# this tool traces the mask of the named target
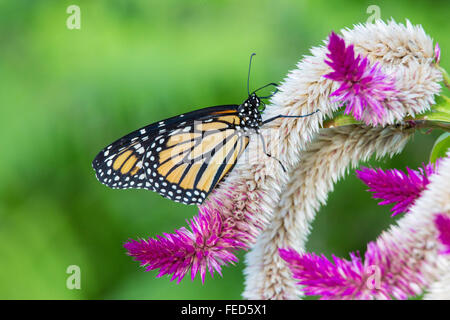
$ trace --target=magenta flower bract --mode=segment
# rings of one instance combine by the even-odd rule
[[[429,164],[417,171],[407,168],[407,173],[394,169],[387,170],[366,168],[364,167],[360,170],[356,170],[357,176],[360,179],[369,187],[369,191],[373,192],[373,198],[380,199],[385,199],[378,204],[381,205],[392,204],[396,203],[391,210],[393,212],[392,216],[402,213],[407,212],[414,202],[429,183],[428,177],[435,172],[435,165]]]
[[[370,299],[406,299],[421,292],[420,285],[424,285],[424,279],[420,272],[407,264],[400,261],[395,261],[397,246],[389,241],[378,240],[380,241],[368,243],[364,261],[356,253],[350,253],[350,260],[339,258],[333,255],[333,263],[323,255],[319,256],[313,253],[305,253],[301,254],[292,249],[279,249],[279,253],[282,259],[286,261],[295,279],[299,280],[298,284],[305,286],[300,289],[307,295],[318,295],[322,299],[338,299],[342,300],[353,299],[365,300]]]
[[[436,43],[434,51],[435,53],[435,62],[438,66],[440,63],[440,55],[441,51],[440,47],[438,43]]]
[[[444,245],[444,249],[442,253],[446,254],[450,254],[450,217],[449,215],[441,214],[437,214],[434,221],[439,234],[438,238],[440,242]]]
[[[306,286],[301,289],[307,295],[319,295],[323,299],[331,299],[337,297],[344,297],[355,298],[355,295],[359,295],[358,289],[364,282],[363,275],[363,266],[359,257],[351,253],[351,261],[349,261],[333,256],[333,260],[334,264],[327,259],[324,255],[319,256],[313,253],[298,254],[294,249],[279,249],[279,253],[282,259],[288,263],[294,278],[300,280],[297,284]]]
[[[334,71],[324,76],[341,84],[339,88],[330,95],[336,97],[335,101],[339,101],[346,104],[345,114],[352,114],[358,120],[362,120],[367,124],[371,123],[375,125],[382,122],[386,105],[382,104],[390,94],[395,91],[394,81],[381,71],[381,67],[377,64],[370,66],[370,62],[367,58],[363,58],[359,55],[355,58],[354,48],[352,44],[346,48],[345,41],[336,34],[333,31],[329,38],[328,51],[327,57],[331,60],[324,60]]]
[[[203,207],[197,216],[187,222],[192,231],[182,228],[175,230],[175,234],[165,234],[154,239],[153,238],[136,240],[131,240],[123,245],[127,250],[127,254],[135,258],[135,260],[141,262],[141,266],[145,266],[147,271],[159,269],[158,277],[168,274],[172,275],[171,281],[175,280],[179,283],[190,269],[192,281],[198,272],[201,274],[202,284],[204,282],[207,269],[212,277],[215,270],[221,275],[221,266],[239,261],[233,253],[237,249],[247,248],[245,244],[238,240],[239,236],[233,228],[227,221],[223,221],[221,216],[217,210],[213,210]]]

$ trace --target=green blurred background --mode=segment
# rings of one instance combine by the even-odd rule
[[[310,47],[321,44],[330,32],[368,20],[367,6],[375,4],[380,6],[382,19],[394,18],[403,23],[407,17],[415,24],[422,24],[427,32],[441,44],[443,68],[450,68],[446,54],[450,49],[448,12],[450,8],[448,1],[298,1],[181,1],[170,0],[158,1],[105,1],[0,1],[0,97],[1,101],[0,214],[0,299],[240,299],[243,288],[244,252],[239,253],[240,262],[235,266],[225,268],[223,277],[208,278],[204,286],[198,277],[192,283],[188,278],[178,285],[165,278],[156,279],[156,272],[147,273],[126,255],[122,245],[129,238],[154,236],[185,225],[185,219],[197,214],[196,207],[173,203],[151,192],[140,190],[110,190],[96,181],[90,162],[99,150],[117,138],[135,129],[161,119],[204,106],[241,102],[245,97],[249,53],[257,52],[252,75],[252,87],[280,81]],[[348,251],[361,250],[393,221],[387,207],[379,207],[352,172],[346,180],[338,183],[326,206],[317,216],[308,249],[320,253],[347,256]],[[440,132],[418,133],[403,153],[394,159],[371,162],[385,168],[410,166],[414,168],[427,160],[434,140]],[[75,3],[81,7],[81,30],[68,30],[66,7]],[[81,269],[81,290],[67,290],[66,284],[68,265],[78,265]]]

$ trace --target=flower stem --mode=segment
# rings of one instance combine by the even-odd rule
[[[436,98],[436,103],[432,106],[431,110],[421,114],[416,115],[415,117],[411,116],[407,116],[397,125],[409,125],[416,128],[439,129],[450,132],[450,98],[444,95],[442,95]],[[354,117],[342,113],[336,115],[334,118],[324,121],[322,128],[330,128],[351,125],[356,124],[363,125],[364,123],[355,119]]]

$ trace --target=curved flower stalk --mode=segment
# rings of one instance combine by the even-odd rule
[[[318,131],[326,116],[331,118],[340,105],[329,96],[341,86],[338,81],[325,78],[332,70],[325,62],[328,49],[325,45],[311,49],[312,55],[304,58],[278,88],[279,92],[274,96],[264,115],[264,120],[279,115],[304,115],[320,109],[320,111],[312,116],[300,119],[290,118],[280,118],[265,125],[261,130],[265,142],[267,151],[282,162],[288,172],[294,169],[298,164],[301,152]],[[438,83],[442,77],[440,72],[433,64],[434,54],[431,40],[420,27],[404,26],[391,21],[387,24],[378,21],[374,29],[389,33],[389,37],[379,37],[372,41],[365,35],[352,39],[352,30],[345,31],[344,38],[345,42],[353,44],[355,53],[367,57],[371,64],[378,62],[381,71],[390,76],[395,73],[395,88],[399,93],[396,101],[389,102],[393,108],[388,110],[380,123],[386,125],[393,124],[404,116],[428,110],[440,88]],[[222,221],[226,221],[231,227],[230,231],[236,234],[237,245],[226,249],[231,252],[236,249],[251,247],[270,222],[280,200],[280,194],[289,179],[276,159],[265,156],[258,137],[254,136],[233,170],[209,197],[206,203],[200,206],[200,210],[218,211]],[[402,58],[385,54],[374,57],[370,54],[391,47],[391,38],[395,39],[396,50],[402,50]],[[355,34],[361,28],[365,30],[372,30],[370,25],[355,26]],[[179,271],[174,268],[167,273],[175,274]]]
[[[379,292],[379,296],[383,298],[389,298],[389,292],[384,288],[377,288],[375,281],[369,278],[373,275],[369,265],[368,268],[365,263],[363,264],[360,257],[354,253],[350,253],[351,261],[332,256],[332,262],[323,255],[319,256],[313,253],[306,253],[300,254],[292,249],[279,249],[280,257],[286,261],[290,268],[295,279],[299,280],[298,285],[304,285],[302,291],[307,295],[316,295],[321,296],[321,299],[362,299],[367,300],[371,298],[374,293]]]
[[[248,299],[296,299],[301,295],[300,288],[292,278],[291,273],[279,255],[278,249],[291,247],[302,252],[310,231],[310,225],[321,205],[325,204],[329,193],[333,190],[335,183],[348,172],[349,168],[357,166],[360,161],[366,161],[374,154],[379,158],[386,156],[392,156],[402,150],[414,132],[414,128],[401,126],[395,127],[378,128],[363,126],[352,125],[327,129],[322,129],[318,135],[302,154],[302,161],[298,168],[291,173],[291,178],[284,190],[271,223],[259,238],[255,246],[247,256],[246,281],[246,289],[243,296]]]
[[[407,174],[397,169],[392,169],[388,170],[364,168],[356,171],[358,178],[362,180],[365,184],[369,186],[369,191],[374,192],[373,197],[384,200],[378,203],[381,205],[397,203],[391,210],[393,212],[392,216],[407,212],[429,183],[428,177],[435,172],[436,165],[431,163],[417,170],[418,171],[407,168]]]
[[[344,155],[342,161],[334,162],[313,162],[319,157],[313,152],[306,151],[295,157],[289,157],[291,163],[295,163],[290,175],[289,184],[283,189],[281,198],[276,207],[268,208],[273,216],[271,223],[260,236],[252,251],[247,255],[246,286],[243,296],[249,299],[295,299],[299,297],[299,290],[291,276],[287,266],[279,259],[277,247],[292,247],[300,251],[304,251],[304,245],[310,229],[310,224],[319,208],[325,201],[338,177],[345,172],[352,161],[356,163],[374,152],[373,147],[364,139],[358,142],[357,154],[344,152],[351,144],[331,131],[328,144],[337,145],[340,153]],[[392,21],[388,23],[379,21],[374,24],[357,25],[353,30],[347,29],[342,31],[345,42],[353,45],[355,53],[367,58],[373,63],[378,63],[384,72],[395,75],[395,85],[398,95],[391,112],[386,110],[382,124],[394,124],[398,117],[408,115],[413,116],[428,109],[434,101],[434,95],[439,92],[442,75],[433,63],[434,56],[432,39],[418,26],[412,26],[408,21],[406,26]],[[281,88],[281,92],[275,95],[269,108],[271,115],[288,112],[291,106],[314,104],[319,94],[331,95],[341,85],[337,82],[331,82],[323,76],[333,71],[324,63],[328,49],[323,46],[311,50],[313,56],[306,56],[298,65],[298,69],[291,71]],[[402,148],[401,135],[396,138],[399,144],[385,145],[386,153],[394,153]],[[304,145],[299,143],[298,137],[294,136],[291,140],[295,150],[303,149]],[[319,170],[319,166],[323,166],[325,170],[330,170],[330,174],[314,176],[313,172]],[[328,114],[336,107],[332,101],[321,111]],[[360,125],[338,130],[361,130]],[[385,147],[380,143],[377,150],[381,150]],[[294,131],[307,132],[300,128]],[[390,130],[380,133],[381,137]],[[308,170],[313,174],[307,175]]]
[[[441,248],[445,247],[448,218],[450,220],[450,156],[443,160],[437,173],[430,176],[430,183],[411,208],[410,213],[399,220],[397,225],[382,233],[376,241],[368,244],[364,262],[354,254],[350,254],[351,261],[333,257],[334,263],[330,262],[327,258],[317,256],[313,254],[300,254],[293,250],[286,250],[280,249],[280,254],[290,267],[294,277],[299,280],[299,284],[306,285],[303,289],[306,294],[320,295],[325,299],[404,299],[421,293],[435,282],[440,280],[450,271],[450,256]]]

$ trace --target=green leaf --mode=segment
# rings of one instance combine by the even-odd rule
[[[431,110],[424,113],[416,116],[415,119],[422,120],[434,121],[450,123],[450,98],[446,96],[442,95],[436,98],[436,104],[432,106]],[[410,118],[413,119],[415,118]]]
[[[430,162],[436,162],[437,159],[442,157],[446,157],[447,152],[450,147],[450,134],[449,132],[445,132],[437,139],[434,145],[430,155]]]
[[[343,114],[339,114],[333,118],[326,121],[324,121],[323,127],[326,128],[336,127],[349,125],[354,124],[361,124],[361,122],[357,120],[352,116]]]

